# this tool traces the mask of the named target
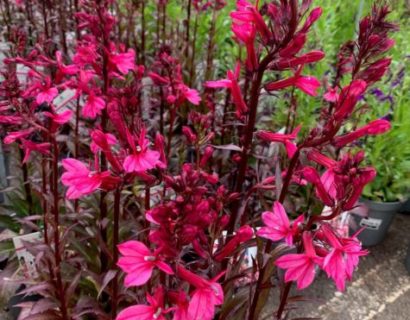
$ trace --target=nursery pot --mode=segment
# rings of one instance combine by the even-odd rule
[[[364,228],[364,230],[360,233],[358,237],[364,246],[373,246],[378,244],[383,241],[386,235],[396,213],[402,206],[402,202],[399,201],[395,202],[378,202],[366,199],[362,199],[361,202],[365,204],[368,208],[368,217],[362,217],[354,216],[359,228]]]
[[[410,214],[410,198],[406,201],[405,201],[399,211],[400,213],[409,214]]]

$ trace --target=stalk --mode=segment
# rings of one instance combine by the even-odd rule
[[[59,224],[59,203],[58,180],[58,161],[59,153],[57,141],[54,135],[51,137],[53,150],[52,169],[52,182],[53,204],[54,228],[54,245],[55,261],[56,265],[55,270],[57,289],[59,297],[60,303],[60,307],[63,320],[68,320],[66,302],[65,297],[65,293],[62,280],[61,269],[61,256],[60,247]]]
[[[190,30],[191,14],[192,0],[188,0],[187,13],[186,29],[185,46],[185,56],[187,63],[189,59],[189,52],[190,34]],[[195,46],[195,43],[194,44]]]
[[[23,184],[26,197],[26,201],[28,205],[28,211],[29,215],[33,215],[33,200],[32,193],[28,176],[29,176],[28,169],[28,167],[26,163],[22,163],[22,164]],[[24,153],[22,149],[19,149],[20,156],[22,161],[24,157]]]
[[[249,104],[250,113],[244,135],[244,142],[242,147],[241,160],[239,166],[236,183],[235,192],[241,193],[243,185],[245,181],[246,170],[248,165],[249,154],[252,144],[253,138],[253,134],[255,127],[258,103],[260,94],[262,81],[265,70],[267,66],[274,56],[275,52],[270,53],[261,62],[257,71],[253,73],[252,81],[253,85],[252,86]],[[228,235],[233,233],[237,219],[240,204],[237,200],[233,207],[228,228]]]
[[[278,201],[283,204],[284,201],[295,169],[296,169],[302,147],[299,147],[292,158],[286,175],[284,181],[283,185]],[[262,270],[261,268],[259,275],[252,302],[248,319],[251,320],[255,319],[255,315],[258,301],[260,293],[263,287],[263,281],[266,271],[266,265]],[[289,282],[285,288],[282,298],[280,306],[278,310],[278,320],[283,312],[284,304],[286,303],[287,297],[289,293],[290,287]],[[268,241],[265,249],[265,253],[270,253],[272,246],[272,241]]]
[[[194,29],[193,39],[192,46],[192,54],[190,64],[189,87],[190,86],[191,88],[195,80],[195,68],[196,48],[196,42],[198,26],[198,13],[195,18]]]
[[[141,1],[141,61],[142,65],[145,65],[145,42],[146,44],[145,35],[145,30],[146,26],[145,19],[145,13],[144,15],[145,9],[145,1]]]
[[[107,96],[109,86],[108,67],[108,60],[107,51],[109,47],[109,42],[107,38],[105,33],[103,31],[103,35],[102,44],[103,48],[102,52],[103,58],[103,64],[102,68],[103,76],[103,88],[102,92],[105,97]],[[107,217],[107,205],[106,200],[107,192],[101,190],[100,195],[100,223]],[[105,253],[101,250],[100,256],[101,266],[101,271],[103,272],[107,269],[108,263],[108,259]],[[105,108],[102,113],[101,120],[101,128],[105,133],[108,120],[107,110]],[[101,169],[102,171],[106,170],[107,166],[107,161],[104,153],[101,153],[100,162]],[[102,241],[105,243],[107,242],[107,230],[101,224],[100,229]],[[101,13],[102,7],[97,8],[99,18],[102,25],[104,24],[104,20]]]
[[[168,141],[166,153],[168,159],[170,157],[171,149],[172,138],[173,136],[174,125],[176,114],[176,109],[174,106],[174,108],[170,110],[170,126],[168,134]]]
[[[114,210],[113,233],[113,267],[116,268],[116,264],[118,260],[118,251],[117,246],[119,242],[119,224],[120,212],[121,192],[121,188],[119,187],[115,190],[114,197]],[[118,295],[118,272],[113,279],[113,285],[112,290],[113,288],[112,305],[112,316],[113,320],[117,315]]]
[[[209,80],[211,76],[212,68],[213,57],[214,37],[216,29],[216,23],[217,13],[215,8],[213,8],[213,11],[211,23],[209,34],[208,44],[207,55],[206,66],[205,77],[205,81]]]

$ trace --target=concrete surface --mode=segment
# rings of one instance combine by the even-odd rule
[[[333,283],[324,273],[320,273],[312,286],[303,291],[294,290],[293,295],[302,295],[314,301],[298,302],[295,310],[291,312],[289,319],[301,317],[320,317],[324,320],[410,320],[410,275],[405,268],[404,262],[410,241],[410,215],[397,214],[386,238],[381,244],[369,248],[370,254],[361,260],[352,282],[347,283],[347,288],[344,294],[337,292]]]

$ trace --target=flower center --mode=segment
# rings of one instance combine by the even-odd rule
[[[220,295],[219,294],[219,291],[217,286],[215,284],[211,284],[211,286],[210,286],[215,295],[216,296]]]
[[[90,171],[88,175],[89,178],[92,178],[96,173],[96,171]]]
[[[136,147],[136,151],[139,152],[143,151],[142,150],[142,149],[138,144]]]
[[[156,260],[156,257],[154,256],[144,256],[144,261],[151,261],[152,262]]]
[[[154,319],[158,319],[162,312],[162,308],[158,308],[156,312],[153,316]]]

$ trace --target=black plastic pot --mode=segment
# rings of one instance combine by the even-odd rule
[[[406,214],[410,214],[410,199],[406,200],[408,201],[405,201],[399,211],[401,213]]]
[[[373,246],[378,244],[383,241],[394,218],[396,212],[398,212],[402,205],[402,202],[379,202],[363,199],[360,201],[365,204],[369,209],[367,217],[361,217],[355,216],[356,224],[357,222],[359,228],[364,227],[364,230],[360,233],[358,237],[364,246]]]

